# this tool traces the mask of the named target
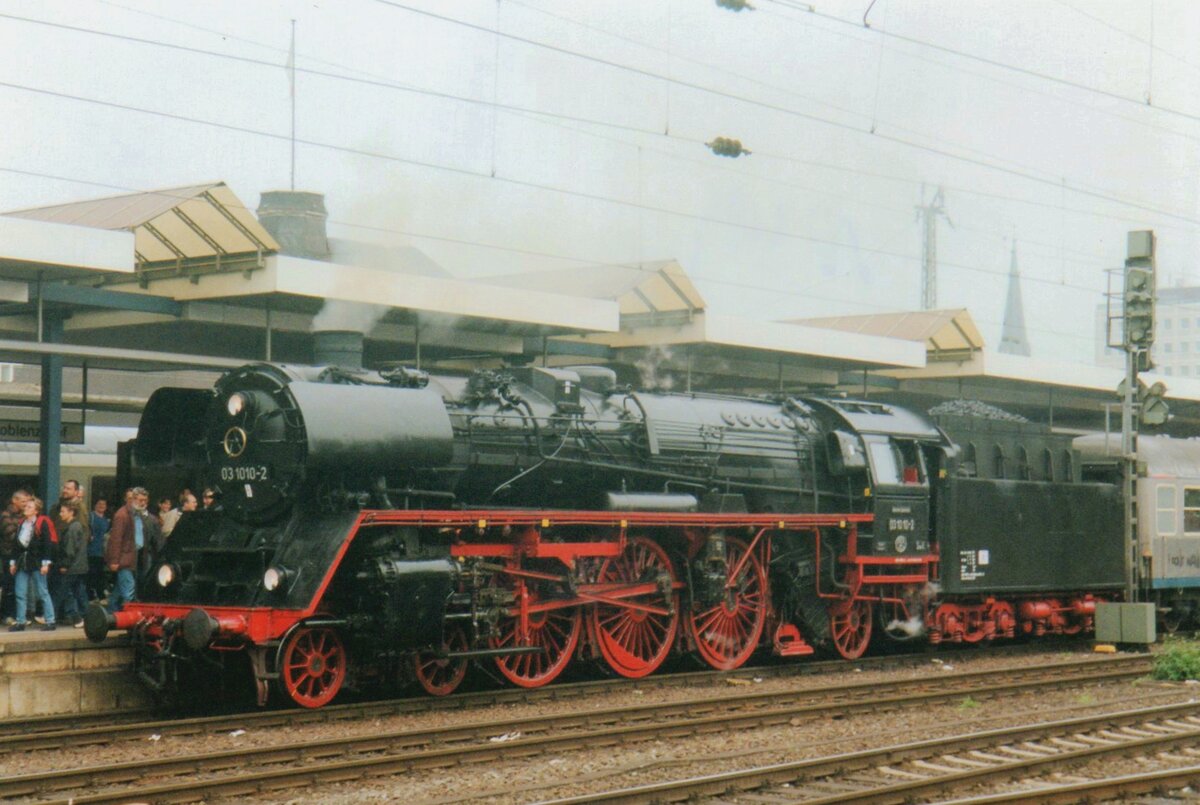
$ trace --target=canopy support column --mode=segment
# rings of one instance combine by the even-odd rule
[[[48,505],[55,499],[60,489],[62,432],[63,370],[63,355],[44,355],[41,360],[40,430],[38,491]],[[64,329],[62,316],[46,313],[41,320],[41,341],[51,343],[61,343]]]

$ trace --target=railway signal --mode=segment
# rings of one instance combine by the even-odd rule
[[[1125,326],[1128,343],[1132,346],[1148,351],[1154,342],[1155,309],[1155,278],[1152,266],[1128,265],[1126,272],[1123,298],[1124,302]]]
[[[1126,546],[1126,601],[1137,602],[1140,592],[1143,560],[1138,531],[1139,510],[1136,499],[1138,473],[1137,450],[1138,425],[1134,416],[1135,405],[1140,409],[1141,424],[1162,424],[1167,418],[1166,406],[1162,399],[1166,387],[1156,382],[1153,396],[1138,379],[1138,372],[1151,369],[1150,351],[1154,341],[1155,263],[1155,234],[1150,230],[1128,232],[1122,301],[1123,334],[1122,345],[1126,354],[1125,378],[1119,390],[1122,400],[1122,456]]]
[[[1141,424],[1155,426],[1164,424],[1169,418],[1169,408],[1164,399],[1168,388],[1160,381],[1148,386],[1142,380],[1138,379],[1134,396],[1139,419]],[[1117,391],[1118,396],[1124,397],[1127,384],[1125,379],[1118,384]]]

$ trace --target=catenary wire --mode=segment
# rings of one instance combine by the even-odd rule
[[[646,204],[499,175],[494,176],[466,168],[423,161],[371,150],[338,145],[305,138],[294,138],[297,144],[370,158],[448,172],[480,179],[488,179],[518,186],[646,211],[653,212],[824,245],[910,261],[920,261],[918,256],[878,249],[745,223],[738,222]],[[293,141],[290,136],[253,128],[156,110],[10,82],[0,81],[0,87],[157,117],[287,142]],[[1057,287],[1071,287],[1092,293],[1095,288],[1035,277],[1025,277],[1031,282]],[[985,274],[1008,274],[960,263],[939,260],[939,265]]]
[[[907,258],[907,256],[899,255],[900,256]],[[668,212],[673,212],[671,211],[665,211]],[[785,233],[780,233],[783,234],[787,234]],[[729,223],[727,222],[726,222],[724,223]],[[536,112],[535,113],[536,115]]]
[[[997,76],[971,70],[959,65],[920,55],[909,50],[887,46],[883,37],[876,37],[885,52],[978,78],[982,80],[1048,98],[1060,104],[1064,102],[1097,114],[1115,118],[1137,126],[1195,142],[1200,142],[1200,136],[1100,107],[1060,94],[1053,94],[1028,85],[1005,80]],[[795,91],[728,68],[672,52],[672,58],[718,71],[725,75],[809,102],[863,117],[875,117],[869,114],[807,96]],[[659,53],[666,52],[661,46],[611,31],[606,28],[543,9],[520,0],[503,0],[507,5],[519,7]],[[868,38],[827,28],[820,28],[822,33],[844,38],[860,44],[869,44]],[[893,128],[910,133],[927,136],[926,132],[906,128],[892,121],[881,119],[879,121]]]
[[[716,163],[711,159],[706,160],[696,159],[649,146],[636,144],[628,140],[601,134],[561,123],[539,119],[534,116],[527,116],[531,122],[565,129],[585,136],[633,146],[669,159],[693,164],[705,169],[723,172],[737,177],[840,199],[856,205],[877,209],[908,217],[914,215],[914,205],[902,207],[871,201],[793,182],[757,172],[751,173],[745,170]],[[1023,246],[1034,245],[1054,250],[1053,252],[1035,251],[1032,252],[1050,259],[1061,260],[1083,265],[1096,266],[1106,262],[1108,257],[1095,253],[1072,249],[1064,249],[1061,245],[1023,236],[1016,238]],[[1013,239],[1013,233],[984,227],[972,226],[957,222],[953,228],[1007,241]],[[759,155],[774,157],[782,161],[793,161],[785,156],[776,156],[756,150]],[[914,185],[914,180],[901,180]]]
[[[1054,3],[1134,41],[1141,43],[1151,48],[1155,51],[1175,60],[1195,70],[1200,71],[1200,65],[1192,62],[1180,54],[1153,43],[1152,39],[1145,38],[1124,29],[1102,18],[1063,0],[1052,0]]]
[[[656,137],[666,137],[700,145],[704,144],[702,139],[684,137],[675,133],[661,131],[598,119],[581,117],[479,99],[405,85],[376,75],[374,80],[297,67],[296,71],[330,79],[352,81],[382,88],[426,95],[437,98],[496,108],[515,114],[524,114],[588,124]],[[13,15],[0,13],[0,18],[63,29],[75,32],[103,36],[145,45],[155,46],[232,60],[279,70],[281,65],[268,61],[168,43],[120,34]],[[834,169],[876,176],[881,175],[842,166],[836,166],[758,150],[758,154],[801,164],[816,164]],[[1051,204],[1047,206],[1053,209],[1066,210],[1104,218],[1121,218],[1113,214]],[[156,18],[163,19],[218,35],[225,35],[212,29],[200,27],[159,15],[149,15]],[[322,61],[327,64],[369,76],[374,75],[332,62]],[[993,197],[1010,199],[1019,203],[1038,204],[1027,200],[997,194]],[[272,49],[272,47],[243,37],[233,37],[241,41]],[[923,133],[888,123],[892,127],[919,135]],[[1138,208],[1138,203],[1119,199],[1118,203]],[[916,181],[909,178],[895,180],[912,184]],[[128,8],[103,0],[96,0],[121,8]],[[794,94],[790,90],[774,87],[778,91]],[[985,165],[994,169],[1004,170],[1003,166]],[[1062,189],[1062,183],[1055,183],[1055,188]],[[1059,248],[1054,244],[1042,244],[1052,248]],[[1140,219],[1124,218],[1122,219],[1140,222]],[[977,192],[961,188],[960,192]],[[1160,211],[1144,208],[1152,213]],[[1075,190],[1067,185],[1068,190]],[[534,7],[522,5],[527,8]]]
[[[889,31],[876,27],[869,27],[868,30],[878,35],[989,65],[998,68],[1122,102],[1129,103],[1194,122],[1200,122],[1200,115],[1169,107],[1149,104],[1143,100],[1119,93],[984,56],[893,31]],[[863,27],[860,23],[817,10],[815,6],[791,0],[764,0],[782,7],[859,29]],[[375,0],[382,3],[386,0]]]
[[[391,0],[373,0],[379,4],[537,47],[565,55],[582,59],[656,80],[670,83],[734,101],[789,115],[911,148],[1016,177],[1061,189],[1060,178],[1040,176],[1026,171],[994,164],[982,159],[966,156],[898,137],[870,131],[845,123],[765,101],[758,100],[632,66],[551,44],[490,28],[467,21],[410,6]],[[1187,216],[1140,202],[1124,199],[1102,191],[1068,185],[1067,190],[1073,193],[1127,206],[1190,223],[1200,222]]]

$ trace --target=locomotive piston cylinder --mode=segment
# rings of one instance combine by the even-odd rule
[[[372,563],[374,579],[370,583],[376,586],[378,600],[384,602],[380,615],[384,629],[400,644],[405,646],[432,645],[440,642],[447,616],[447,606],[453,594],[459,575],[458,563],[445,559],[409,560],[379,555]]]

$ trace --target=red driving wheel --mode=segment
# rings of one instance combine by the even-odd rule
[[[598,571],[597,582],[603,584],[655,584],[653,592],[634,597],[622,598],[620,603],[598,603],[590,610],[591,630],[604,662],[616,673],[627,678],[638,678],[650,674],[663,663],[671,651],[678,630],[679,618],[674,592],[664,593],[663,580],[673,585],[675,577],[670,559],[662,546],[645,537],[630,538],[622,555],[605,560]]]
[[[325,627],[300,627],[295,630],[285,643],[281,656],[280,669],[280,682],[284,693],[298,705],[308,708],[318,708],[330,702],[340,690],[346,676],[347,661],[344,647],[335,630]]]
[[[728,579],[724,598],[713,606],[703,609],[693,609],[687,621],[700,656],[709,666],[719,670],[732,670],[744,664],[758,647],[767,617],[766,573],[757,554],[748,552],[748,545],[739,539],[726,539],[726,566],[731,574],[737,571],[736,578]]]
[[[535,590],[529,588],[524,581],[518,580],[514,587],[515,601],[512,607],[519,612],[524,608],[534,608],[523,617],[519,615],[509,615],[501,618],[497,626],[497,634],[489,641],[492,648],[538,649],[496,657],[496,665],[501,674],[512,683],[527,688],[539,687],[552,681],[567,667],[578,644],[582,628],[582,617],[578,607],[535,609],[541,602]]]

